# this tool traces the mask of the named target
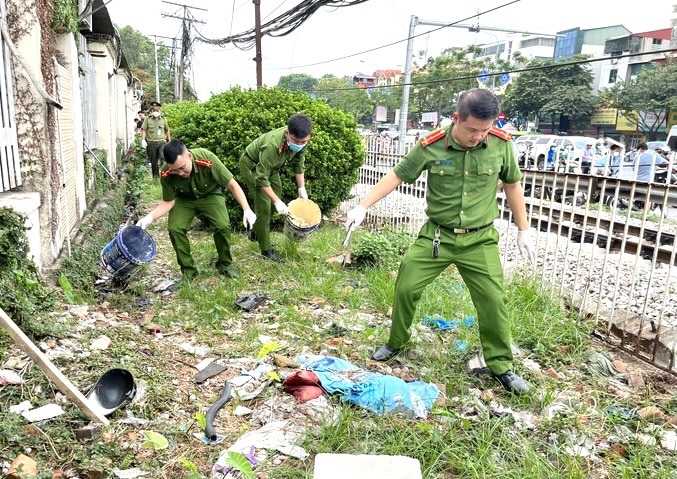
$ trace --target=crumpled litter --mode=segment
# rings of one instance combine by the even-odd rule
[[[250,312],[257,308],[261,303],[269,298],[265,294],[255,293],[251,293],[251,294],[239,296],[235,301],[235,305],[244,310]]]
[[[0,387],[9,384],[13,384],[17,385],[23,383],[23,381],[19,375],[15,372],[7,369],[2,369],[4,370],[0,370]]]
[[[599,352],[594,350],[589,350],[584,357],[584,363],[586,367],[591,374],[626,380],[627,376],[623,373],[619,372],[614,366],[611,360]]]
[[[246,432],[234,444],[222,451],[212,469],[212,479],[225,479],[230,470],[227,462],[228,452],[239,452],[246,456],[254,458],[253,449],[273,449],[291,457],[303,460],[308,457],[308,453],[302,447],[294,445],[301,440],[305,431],[300,425],[296,425],[290,419],[268,423],[259,429]]]
[[[377,414],[392,413],[401,413],[410,417],[426,418],[439,394],[438,386],[420,381],[405,382],[400,378],[369,371],[360,368],[349,362],[336,357],[324,356],[308,356],[302,355],[295,358],[303,367],[314,372],[318,377],[322,388],[329,394],[340,393],[343,400],[347,401],[365,408]]]

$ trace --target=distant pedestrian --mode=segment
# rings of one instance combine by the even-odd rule
[[[153,178],[159,178],[160,174],[160,164],[162,157],[162,149],[171,139],[171,133],[166,119],[162,117],[160,109],[161,104],[157,102],[152,102],[149,111],[149,117],[145,118],[142,124],[141,129],[142,146],[146,149],[151,168]]]

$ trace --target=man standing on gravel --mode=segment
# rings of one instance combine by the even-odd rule
[[[417,303],[426,287],[451,264],[455,265],[468,288],[478,315],[479,330],[485,362],[493,374],[509,392],[524,393],[530,390],[527,382],[512,371],[513,365],[510,328],[498,245],[499,235],[492,223],[499,213],[495,197],[500,179],[518,231],[517,244],[520,252],[534,264],[536,251],[529,227],[522,188],[520,182],[522,175],[515,158],[509,134],[493,126],[500,110],[497,97],[486,89],[472,89],[461,94],[450,126],[439,129],[424,137],[347,215],[346,228],[359,226],[365,218],[366,210],[404,182],[413,183],[427,169],[427,222],[403,259],[397,276],[389,342],[373,352],[372,359],[379,361],[389,360],[401,351],[410,338],[410,330]]]
[[[184,143],[178,140],[172,140],[163,147],[163,156],[166,162],[161,172],[162,200],[153,211],[138,221],[137,225],[145,229],[153,221],[169,213],[168,223],[169,235],[177,257],[184,279],[191,281],[198,275],[191,252],[187,233],[195,216],[199,214],[208,220],[214,227],[213,237],[218,255],[216,267],[220,273],[232,278],[238,278],[239,274],[233,265],[230,249],[230,237],[231,227],[224,196],[224,189],[228,189],[242,208],[244,226],[249,229],[256,223],[256,216],[250,208],[243,190],[230,172],[212,151],[202,148],[187,149]]]

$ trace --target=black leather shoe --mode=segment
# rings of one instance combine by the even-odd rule
[[[513,372],[509,370],[504,373],[500,374],[493,374],[499,381],[507,391],[518,394],[521,394],[529,392],[529,386],[527,382],[521,377]]]
[[[266,250],[261,253],[264,257],[272,261],[281,263],[285,262],[285,259],[276,251],[272,249],[270,250]]]
[[[258,241],[256,233],[252,230],[251,230],[248,235],[248,239],[251,241],[255,242]]]
[[[401,349],[396,349],[389,347],[387,344],[382,346],[378,349],[372,354],[372,359],[378,361],[387,361],[391,359],[400,353]]]

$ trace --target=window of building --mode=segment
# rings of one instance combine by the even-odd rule
[[[608,83],[615,83],[617,79],[618,75],[618,70],[616,69],[612,69],[611,71],[610,69]]]
[[[544,46],[555,47],[555,38],[538,37],[536,38],[529,39],[520,42],[520,49],[538,46]]]

